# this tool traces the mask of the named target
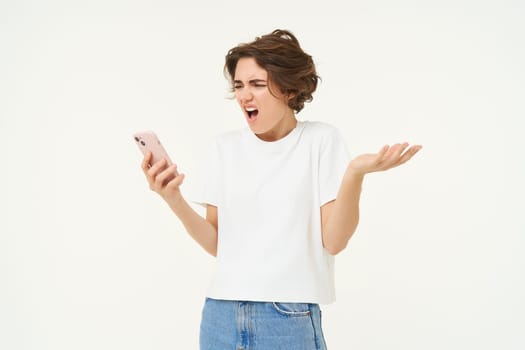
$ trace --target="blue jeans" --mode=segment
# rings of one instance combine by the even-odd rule
[[[318,304],[304,303],[290,303],[239,301],[219,300],[206,298],[200,328],[200,350],[276,350],[280,349],[293,350],[327,350],[321,326],[321,311]]]

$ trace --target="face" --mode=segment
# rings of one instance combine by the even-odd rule
[[[295,127],[295,116],[293,110],[288,106],[286,97],[280,92],[278,88],[272,86],[273,96],[269,89],[268,72],[258,65],[254,58],[248,57],[239,59],[237,63],[234,79],[234,84],[235,96],[252,131],[261,138],[270,140],[279,138],[280,136],[288,133],[290,128]]]

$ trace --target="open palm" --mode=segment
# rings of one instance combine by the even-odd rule
[[[385,145],[378,153],[372,154],[363,154],[358,156],[351,161],[348,169],[357,174],[364,175],[367,173],[382,171],[396,167],[410,160],[422,147],[421,145],[414,145],[410,147],[407,142],[400,144],[394,144],[393,146]]]

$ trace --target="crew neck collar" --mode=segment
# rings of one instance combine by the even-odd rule
[[[307,121],[301,121],[297,120],[296,126],[285,136],[275,141],[265,141],[256,136],[250,128],[246,126],[245,131],[250,142],[256,147],[263,151],[278,152],[286,148],[290,144],[297,140],[298,136],[299,136],[306,125]]]

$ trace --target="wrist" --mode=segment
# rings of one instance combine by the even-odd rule
[[[166,202],[167,202],[169,206],[175,213],[179,211],[179,210],[182,206],[184,202],[184,199],[181,193],[179,191],[178,193],[173,195],[169,198],[164,198]]]
[[[346,171],[344,178],[348,181],[363,181],[364,177],[366,173],[362,171],[360,171],[350,166],[349,166]]]

